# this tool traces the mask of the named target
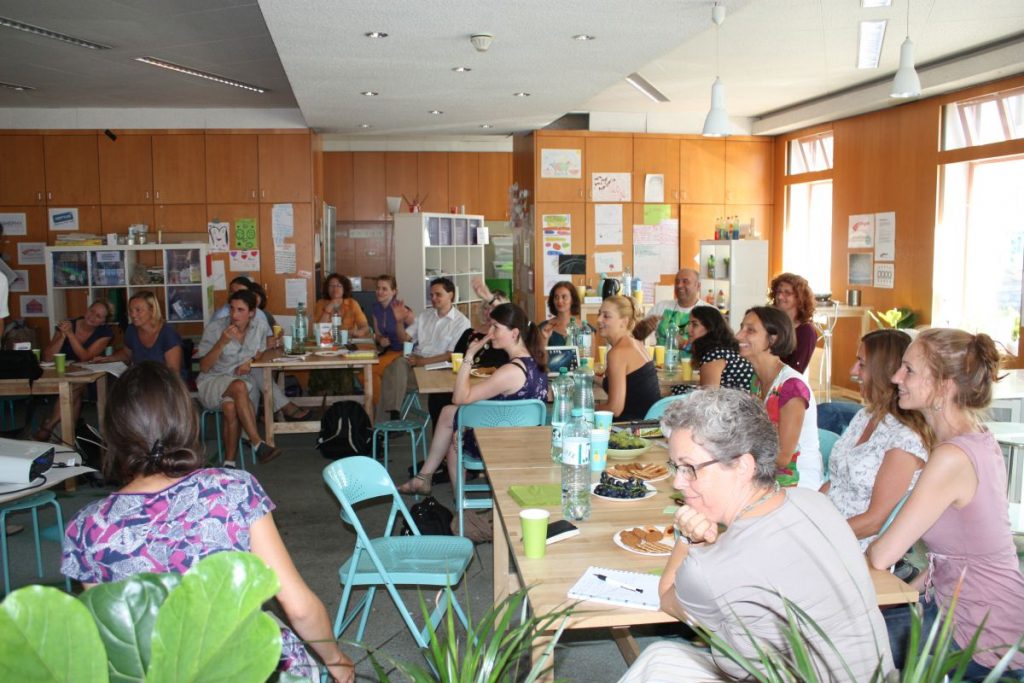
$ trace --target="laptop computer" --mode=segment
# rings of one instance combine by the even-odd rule
[[[578,347],[574,346],[549,346],[547,349],[547,357],[548,373],[549,377],[556,376],[559,374],[561,368],[565,367],[570,373],[579,367],[579,356]]]

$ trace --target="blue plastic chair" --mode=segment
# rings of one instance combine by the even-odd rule
[[[380,463],[366,456],[352,456],[332,463],[323,470],[323,478],[341,504],[340,518],[353,526],[357,537],[352,556],[339,567],[339,581],[344,586],[334,628],[334,636],[339,638],[361,611],[361,617],[355,641],[362,641],[376,591],[379,586],[385,587],[419,647],[424,648],[429,645],[429,630],[435,630],[450,604],[464,627],[468,628],[467,619],[452,590],[460,582],[473,555],[473,542],[462,537],[421,535],[388,473]],[[447,599],[440,600],[422,629],[418,627],[396,588],[401,585],[441,587]],[[391,497],[391,507],[382,536],[370,539],[352,507],[361,502],[382,497]],[[354,586],[368,586],[367,595],[346,615]],[[414,535],[408,536],[394,536],[395,524],[400,513]]]
[[[391,434],[408,432],[411,440],[411,445],[413,476],[417,473],[418,466],[417,457],[417,446],[421,445],[424,461],[427,457],[428,448],[427,441],[427,430],[430,420],[430,414],[421,408],[417,392],[408,392],[401,408],[399,419],[380,422],[374,427],[372,445],[372,456],[374,460],[378,460],[378,435],[380,435],[383,446],[383,465],[387,469],[389,461],[389,438]]]
[[[649,408],[645,416],[644,420],[660,419],[668,405],[674,401],[679,400],[685,400],[688,395],[670,395],[660,399]]]
[[[224,452],[222,432],[222,423],[223,411],[219,409],[204,409],[200,412],[200,440],[205,445],[207,437],[207,430],[208,418],[214,418],[214,423],[217,446],[217,452],[216,461],[219,466],[224,464]],[[246,455],[245,442],[240,434],[238,441],[238,463],[242,471],[246,470],[245,461]],[[249,443],[250,458],[252,465],[256,466],[256,457],[255,448]]]
[[[30,509],[32,515],[33,533],[35,548],[37,571],[39,577],[43,577],[43,570],[41,544],[41,530],[39,525],[38,510],[50,504],[54,509],[56,519],[57,539],[63,539],[64,529],[62,511],[53,491],[44,491],[34,495],[0,505],[0,560],[3,564],[4,595],[10,594],[10,586],[8,544],[6,525],[8,513]],[[70,579],[65,576],[65,586],[67,593],[71,591]]]
[[[457,415],[457,430],[460,436],[457,440],[457,455],[456,480],[453,484],[456,511],[460,537],[464,532],[464,509],[489,509],[493,507],[493,501],[490,497],[484,498],[479,497],[469,498],[466,493],[472,492],[479,493],[492,491],[490,485],[486,483],[465,484],[463,469],[481,471],[485,469],[482,461],[464,458],[462,433],[465,428],[479,428],[525,426],[544,426],[547,415],[545,402],[535,399],[522,400],[484,400],[459,407]]]
[[[830,431],[822,429],[818,429],[819,441],[819,447],[822,457],[823,474],[822,479],[823,482],[829,480],[829,460],[832,449],[840,435]]]
[[[879,536],[887,530],[894,520],[911,494],[911,490],[908,490],[901,498],[879,530]]]

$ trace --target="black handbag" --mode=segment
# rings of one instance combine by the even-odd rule
[[[31,382],[42,376],[43,371],[33,351],[29,350],[0,350],[0,379],[26,379]]]

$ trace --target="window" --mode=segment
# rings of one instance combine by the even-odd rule
[[[1022,272],[1024,268],[1024,195],[1021,191],[1021,180],[1024,176],[1024,155],[948,164],[942,167],[942,202],[940,218],[935,235],[933,325],[955,327],[974,332],[985,332],[1017,356],[1022,296]]]
[[[943,137],[943,149],[950,150],[1024,138],[1024,88],[1017,88],[949,104],[944,108]]]
[[[815,293],[831,292],[832,212],[832,179],[790,185],[786,188],[786,220],[783,241],[783,267],[785,271],[797,273],[806,278]]]
[[[788,153],[787,175],[797,175],[803,173],[831,170],[833,166],[833,136],[832,132],[828,132],[795,139],[789,142]]]

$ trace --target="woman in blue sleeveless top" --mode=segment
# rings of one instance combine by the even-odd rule
[[[525,312],[517,305],[506,303],[495,307],[491,312],[491,328],[484,337],[470,343],[456,379],[452,405],[445,406],[436,424],[429,454],[421,472],[398,489],[404,494],[430,494],[432,475],[446,459],[451,481],[459,474],[454,471],[457,465],[455,424],[458,406],[489,399],[496,400],[546,399],[548,383],[544,365],[545,359],[542,336],[535,325],[527,319]],[[470,375],[474,359],[488,341],[493,348],[505,350],[511,360],[496,370],[488,379],[477,384],[470,384]],[[469,457],[479,457],[477,445],[470,429],[465,432],[464,453]]]

